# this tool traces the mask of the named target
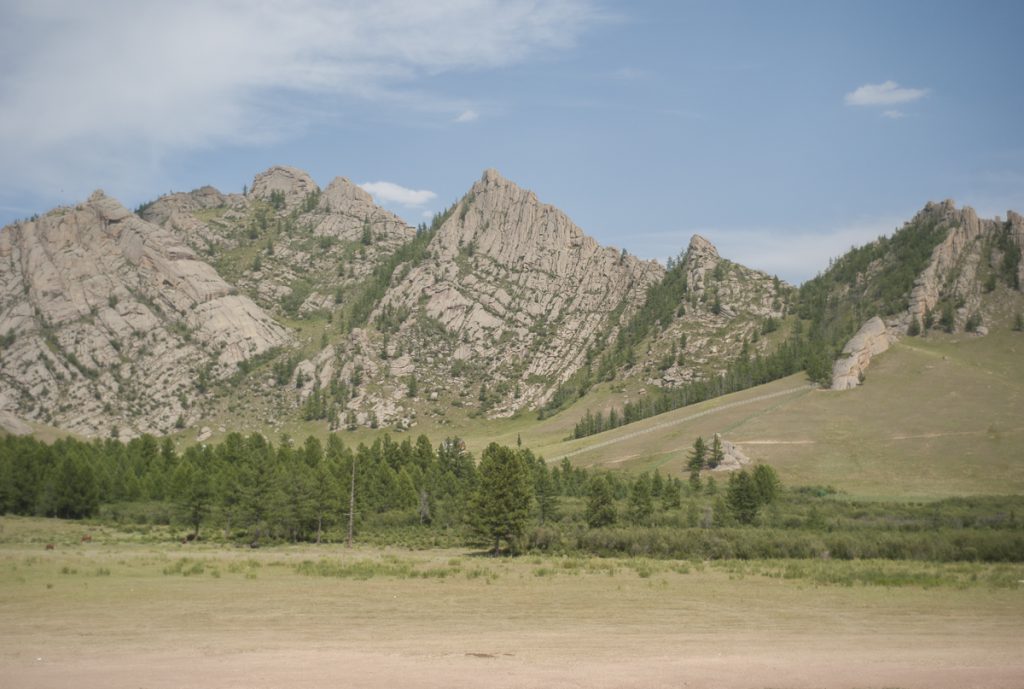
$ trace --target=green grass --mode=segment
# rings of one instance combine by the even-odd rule
[[[572,451],[578,464],[641,471],[658,467],[670,473],[684,470],[686,452],[698,434],[706,438],[719,431],[753,459],[774,465],[787,485],[832,485],[855,496],[868,498],[931,499],[957,495],[1020,493],[1024,488],[1024,389],[1024,335],[1000,330],[986,337],[932,335],[903,341],[873,360],[863,387],[843,392],[816,390],[750,403],[631,438],[632,433],[686,418],[694,413],[802,385],[802,374],[575,441],[560,441],[550,427],[527,437],[541,441],[530,446],[552,461]],[[567,426],[575,410],[588,405],[586,397],[564,415]]]

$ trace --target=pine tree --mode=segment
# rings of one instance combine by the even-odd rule
[[[718,491],[717,482],[713,476],[709,476],[705,482],[704,491],[707,495],[716,495]]]
[[[724,453],[720,435],[716,433],[713,438],[710,454],[707,459],[707,464],[708,468],[713,469],[719,466],[724,460]]]
[[[689,456],[688,464],[690,485],[695,490],[699,490],[701,485],[700,476],[700,472],[705,468],[707,449],[705,443],[702,437],[698,437],[694,443],[693,448]]]
[[[734,517],[742,524],[749,524],[754,521],[759,507],[759,502],[757,489],[750,475],[744,469],[738,473],[734,473],[730,478],[726,494],[726,502]]]
[[[195,460],[198,453],[194,448],[189,448],[183,460],[179,463],[172,476],[170,492],[176,505],[193,530],[192,536],[193,540],[198,539],[201,524],[209,514],[213,504],[214,492],[210,474],[207,468],[198,466]]]
[[[781,490],[781,483],[776,472],[770,465],[760,464],[754,468],[752,478],[756,492],[759,504],[764,505],[770,504],[776,500]]]
[[[329,439],[329,447],[327,455],[320,455],[312,469],[311,482],[311,507],[316,519],[316,543],[321,544],[325,520],[327,516],[339,503],[342,497],[341,486],[338,480],[338,474],[340,470],[337,452],[332,452]],[[332,438],[337,438],[332,434]]]
[[[630,492],[627,509],[628,520],[635,525],[647,525],[654,511],[654,507],[651,492],[651,479],[647,473],[643,473],[634,481]]]
[[[557,509],[557,491],[550,471],[542,460],[537,466],[534,472],[534,492],[537,504],[538,522],[543,524],[556,517]]]
[[[665,484],[659,469],[655,469],[651,482],[651,493],[653,498],[660,498],[663,492]]]
[[[45,512],[49,515],[67,519],[78,519],[93,515],[99,507],[99,493],[94,471],[87,460],[76,453],[68,452],[54,469],[45,491],[50,495],[51,503]]]
[[[670,477],[666,482],[661,494],[662,506],[664,510],[672,510],[681,508],[681,490],[682,486],[680,480],[676,478]]]
[[[471,504],[471,525],[477,533],[493,542],[493,555],[498,556],[502,539],[514,550],[524,532],[529,517],[532,498],[532,487],[530,471],[522,454],[492,442],[482,453],[478,469],[479,483]]]
[[[274,520],[280,501],[279,496],[280,492],[279,479],[273,449],[260,434],[254,433],[244,441],[244,454],[237,468],[237,481],[238,499],[240,515],[254,536],[254,543],[258,542],[270,523]]]
[[[588,483],[588,497],[585,516],[589,528],[598,528],[610,525],[616,521],[617,517],[612,488],[607,475],[594,475]]]

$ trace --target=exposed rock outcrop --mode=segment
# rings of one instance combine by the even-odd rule
[[[765,353],[774,345],[760,338],[770,318],[777,325],[787,312],[795,290],[777,278],[722,258],[712,243],[700,235],[693,235],[686,251],[671,269],[680,271],[685,280],[684,291],[675,297],[680,300],[673,318],[662,321],[648,339],[645,354],[642,347],[639,356],[640,368],[647,372],[645,383],[666,387],[675,387],[701,379],[712,378],[725,372],[728,363],[733,360],[746,348],[749,353]]]
[[[832,390],[845,390],[857,387],[873,356],[887,350],[890,345],[890,336],[884,322],[877,316],[868,320],[845,345],[839,358],[834,362],[832,377]]]
[[[610,316],[617,310],[627,317],[643,302],[646,289],[663,275],[664,269],[654,261],[644,261],[613,248],[600,246],[557,208],[540,202],[532,192],[521,188],[488,169],[437,231],[429,246],[430,259],[420,263],[386,293],[376,313],[399,312],[412,314],[392,339],[392,343],[416,354],[418,375],[441,382],[462,379],[461,371],[474,372],[485,382],[480,394],[492,414],[508,414],[523,406],[541,404],[584,362],[587,351],[614,326]]]
[[[87,435],[109,434],[114,427],[124,434],[166,431],[190,414],[191,401],[197,396],[196,381],[229,375],[237,363],[288,341],[288,333],[245,296],[241,296],[209,266],[170,232],[143,220],[98,191],[85,204],[55,210],[35,220],[17,223],[0,231],[0,333],[9,333],[13,341],[0,358],[0,376],[21,417],[51,423]]]
[[[705,277],[718,266],[721,259],[715,246],[709,241],[700,235],[694,234],[691,238],[685,255],[683,259],[688,283],[690,290],[698,294],[702,293],[705,288]]]
[[[286,207],[291,207],[301,202],[310,194],[320,190],[307,172],[288,166],[276,165],[255,176],[249,192],[252,197],[263,200],[269,200],[274,192],[278,192],[283,194]]]
[[[911,322],[924,323],[929,312],[937,320],[939,308],[945,303],[955,304],[953,330],[962,330],[972,314],[978,314],[981,308],[984,291],[982,276],[987,273],[1001,273],[1005,250],[1020,252],[1024,249],[1024,221],[1019,214],[1008,210],[1006,223],[997,219],[979,219],[973,208],[967,207],[958,210],[951,199],[940,203],[929,203],[911,222],[937,223],[950,229],[944,240],[935,247],[927,266],[915,282],[906,316],[900,324],[900,332],[906,332]],[[1024,261],[1018,261],[1014,271],[1018,288],[1024,287]]]
[[[752,463],[750,458],[736,445],[720,437],[720,435],[716,434],[721,443],[723,458],[721,462],[712,470],[718,472],[739,470]]]
[[[253,254],[249,246],[259,247],[248,263],[231,265],[233,284],[267,310],[280,310],[283,302],[289,304],[296,289],[305,290],[303,301],[283,315],[291,316],[329,310],[345,302],[345,290],[356,285],[414,235],[416,230],[396,215],[374,204],[372,196],[346,178],[336,177],[322,192],[308,174],[293,167],[277,166],[256,175],[247,196],[221,194],[211,187],[163,197],[144,207],[141,216],[168,229],[196,251],[219,256],[233,249],[246,256]],[[272,192],[282,192],[285,204],[279,208],[270,203]],[[315,192],[321,192],[315,206],[305,204]]]

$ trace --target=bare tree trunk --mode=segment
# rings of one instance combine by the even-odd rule
[[[350,489],[350,495],[348,531],[347,546],[351,548],[353,544],[354,521],[355,507],[355,489],[356,467],[355,458],[353,455],[352,460],[352,467]]]
[[[321,544],[322,532],[322,524],[323,516],[322,512],[318,512],[318,523],[316,543],[317,545]]]

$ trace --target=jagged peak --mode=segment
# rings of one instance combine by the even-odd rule
[[[330,203],[332,207],[341,205],[347,202],[356,201],[360,203],[370,204],[374,203],[372,195],[350,180],[346,177],[338,176],[333,179],[324,190],[323,195],[323,203]]]
[[[134,214],[120,202],[120,201],[108,195],[101,189],[96,189],[88,198],[84,205],[104,219],[108,221],[117,221]]]
[[[708,255],[717,258],[719,257],[717,249],[711,242],[704,237],[698,234],[694,234],[690,240],[687,251],[687,255],[694,254]]]
[[[494,168],[488,168],[483,171],[479,182],[486,184],[498,184],[509,183],[509,180],[502,176],[498,170]]]
[[[288,205],[300,201],[311,192],[318,191],[319,187],[308,173],[298,168],[282,165],[275,165],[256,175],[248,194],[257,198],[269,198],[272,192],[283,192]]]
[[[518,193],[525,193],[532,202],[539,203],[534,192],[524,188],[503,176],[499,171],[493,168],[487,168],[482,174],[480,178],[471,188],[470,193],[476,194],[491,191],[513,192]]]

